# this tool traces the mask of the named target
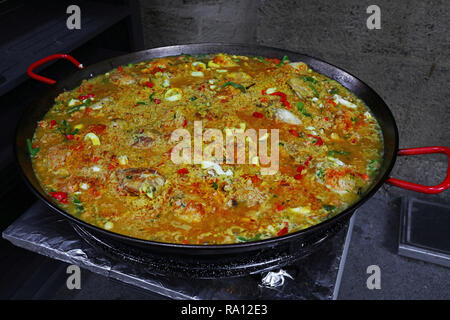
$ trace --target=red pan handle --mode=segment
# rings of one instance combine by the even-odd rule
[[[67,54],[54,54],[39,60],[30,65],[27,69],[27,74],[32,78],[39,81],[49,84],[53,84],[57,81],[35,74],[33,70],[37,67],[48,62],[52,60],[59,59],[65,59],[70,61],[74,64],[80,69],[84,69],[84,66],[74,58],[71,56]]]
[[[427,186],[413,183],[393,178],[389,178],[385,181],[392,185],[406,189],[429,194],[434,194],[442,192],[450,187],[450,148],[445,147],[441,146],[433,146],[431,147],[424,147],[403,149],[399,150],[398,155],[400,156],[413,155],[428,154],[439,153],[446,154],[449,160],[449,163],[447,169],[447,174],[443,182],[437,185],[433,186]]]

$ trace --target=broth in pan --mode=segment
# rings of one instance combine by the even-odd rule
[[[61,94],[37,127],[34,136],[27,141],[35,173],[45,191],[58,202],[62,209],[90,224],[118,233],[137,238],[169,243],[198,244],[225,244],[260,240],[280,236],[313,226],[337,214],[359,200],[372,183],[381,164],[383,153],[383,139],[379,125],[364,102],[337,82],[314,71],[302,62],[291,63],[286,56],[281,60],[250,56],[219,54],[197,56],[181,55],[122,66],[82,83],[79,87]],[[237,153],[229,153],[225,145],[228,137],[246,133],[241,143],[246,149],[246,160],[238,164]],[[182,140],[187,161],[177,163]],[[265,161],[260,150],[265,142],[270,162]],[[208,129],[215,129],[215,135],[206,139]],[[207,160],[204,155],[209,148],[213,150]],[[174,139],[174,132],[180,133],[183,139]],[[256,153],[250,154],[250,145],[256,146]]]

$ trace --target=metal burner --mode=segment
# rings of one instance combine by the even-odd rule
[[[320,247],[325,238],[315,239],[314,243],[308,244],[308,250],[288,250],[284,251],[270,250],[254,253],[250,252],[247,256],[213,258],[206,261],[198,257],[189,258],[185,257],[170,256],[165,254],[160,254],[128,245],[100,235],[96,235],[84,228],[75,224],[71,224],[77,233],[90,245],[97,249],[101,254],[105,254],[113,258],[130,263],[162,276],[173,276],[183,278],[190,278],[207,279],[236,277],[268,271],[291,264],[309,255]]]
[[[329,241],[313,240],[317,248],[314,252],[309,251],[307,256],[296,255],[295,248],[280,252],[275,250],[261,251],[259,255],[247,256],[245,258],[207,261],[201,257],[183,258],[158,254],[141,248],[128,246],[110,239],[106,240],[77,226],[73,228],[67,221],[54,214],[43,203],[39,202],[34,205],[3,232],[3,237],[18,246],[70,264],[76,264],[85,269],[174,299],[329,299],[336,298],[351,232],[352,225],[346,226]]]

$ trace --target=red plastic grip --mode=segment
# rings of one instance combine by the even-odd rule
[[[74,58],[71,56],[67,54],[54,54],[39,60],[30,65],[27,69],[27,74],[32,78],[39,81],[49,84],[53,84],[57,81],[35,74],[33,70],[37,67],[48,62],[52,60],[59,59],[65,59],[70,61],[74,64],[80,69],[84,69],[84,66]]]
[[[435,146],[431,147],[427,147],[413,148],[403,149],[399,150],[398,155],[400,156],[413,155],[428,154],[439,153],[446,154],[448,158],[449,162],[447,169],[447,174],[443,182],[437,185],[433,186],[427,186],[413,183],[393,178],[389,178],[385,181],[392,185],[406,189],[423,193],[434,194],[442,192],[450,187],[450,148],[445,147],[441,146]]]

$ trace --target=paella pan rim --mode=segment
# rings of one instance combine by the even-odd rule
[[[14,146],[16,159],[22,176],[33,192],[54,211],[66,218],[95,232],[135,245],[159,251],[168,251],[186,255],[197,254],[228,254],[255,250],[282,245],[292,242],[299,242],[317,233],[322,233],[326,234],[328,229],[332,229],[333,225],[349,220],[354,211],[375,194],[388,177],[395,163],[399,142],[397,125],[390,109],[379,95],[370,87],[358,78],[344,70],[322,60],[303,54],[278,48],[255,45],[215,43],[198,43],[154,48],[123,55],[97,63],[75,73],[48,89],[46,93],[32,103],[25,111],[17,127]],[[304,61],[315,70],[339,82],[363,100],[375,115],[383,132],[385,152],[382,167],[375,181],[361,199],[335,216],[313,226],[278,237],[255,241],[229,244],[205,245],[166,243],[141,239],[115,233],[87,223],[61,209],[54,200],[45,193],[38,183],[31,166],[31,159],[28,154],[26,146],[26,139],[32,137],[38,119],[49,110],[49,104],[45,102],[52,101],[61,91],[71,89],[79,85],[82,79],[95,76],[106,72],[120,65],[139,62],[159,57],[183,54],[202,54],[219,52],[246,55],[255,55],[270,57],[280,57],[287,55],[295,61]]]

